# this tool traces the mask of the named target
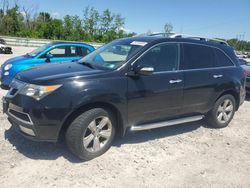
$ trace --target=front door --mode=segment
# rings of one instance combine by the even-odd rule
[[[52,63],[61,62],[72,61],[76,61],[82,58],[83,51],[83,47],[71,45],[67,45],[63,46],[60,46],[54,47],[51,49],[50,49],[40,56],[37,60],[40,63]],[[51,57],[49,58],[47,58],[47,54],[50,54]],[[86,51],[87,54],[90,51]]]
[[[144,66],[146,65],[154,68],[154,73],[148,76],[128,77],[128,122],[129,126],[141,124],[150,122],[159,121],[178,116],[182,107],[183,97],[183,73],[178,71],[179,57],[179,45],[171,43],[164,43],[153,47],[135,62],[132,66]]]
[[[50,62],[59,62],[74,61],[80,59],[80,57],[76,54],[77,50],[76,52],[76,46],[58,46],[60,47],[56,47],[52,49],[48,52],[46,53],[49,53],[53,56],[50,58]]]

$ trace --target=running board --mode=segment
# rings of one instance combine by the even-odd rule
[[[175,125],[185,123],[191,122],[198,121],[204,118],[204,116],[202,115],[197,115],[199,116],[195,116],[183,118],[177,119],[161,122],[148,124],[133,126],[129,129],[132,131],[139,131],[153,129],[163,127]]]

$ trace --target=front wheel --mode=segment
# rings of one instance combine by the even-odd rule
[[[216,102],[213,109],[209,112],[208,113],[206,117],[206,120],[209,125],[215,128],[223,128],[227,126],[231,121],[235,113],[236,105],[235,98],[231,95],[227,94],[219,98]]]
[[[112,113],[102,108],[95,108],[85,112],[77,117],[71,124],[67,130],[66,135],[66,141],[69,149],[82,160],[89,160],[99,156],[106,152],[111,146],[115,133],[115,119]]]

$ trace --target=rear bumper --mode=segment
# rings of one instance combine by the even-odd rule
[[[246,87],[246,93],[249,94],[250,94],[250,87]]]
[[[246,93],[249,94],[250,94],[250,78],[249,76],[246,80]]]

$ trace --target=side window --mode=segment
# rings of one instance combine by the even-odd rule
[[[70,55],[73,57],[78,56],[77,51],[77,47],[75,46],[70,46]]]
[[[87,48],[78,46],[77,49],[77,56],[79,56],[83,57],[90,53],[90,50]]]
[[[191,44],[183,44],[182,53],[182,57],[181,68],[185,70],[194,69],[210,68],[215,66],[216,59],[213,51],[213,48],[201,45]]]
[[[66,46],[60,46],[62,47],[58,47],[51,49],[53,50],[51,50],[48,52],[54,56],[52,57],[67,57],[68,56],[66,48]]]
[[[217,60],[217,62],[216,66],[218,67],[222,67],[233,66],[233,64],[229,57],[227,57],[221,50],[215,49],[214,49]]]
[[[172,71],[177,70],[178,66],[178,60],[179,52],[178,54],[179,49],[178,44],[161,44],[151,49],[144,55],[138,60],[137,64],[144,65],[152,66],[154,68],[155,72],[170,71]]]

